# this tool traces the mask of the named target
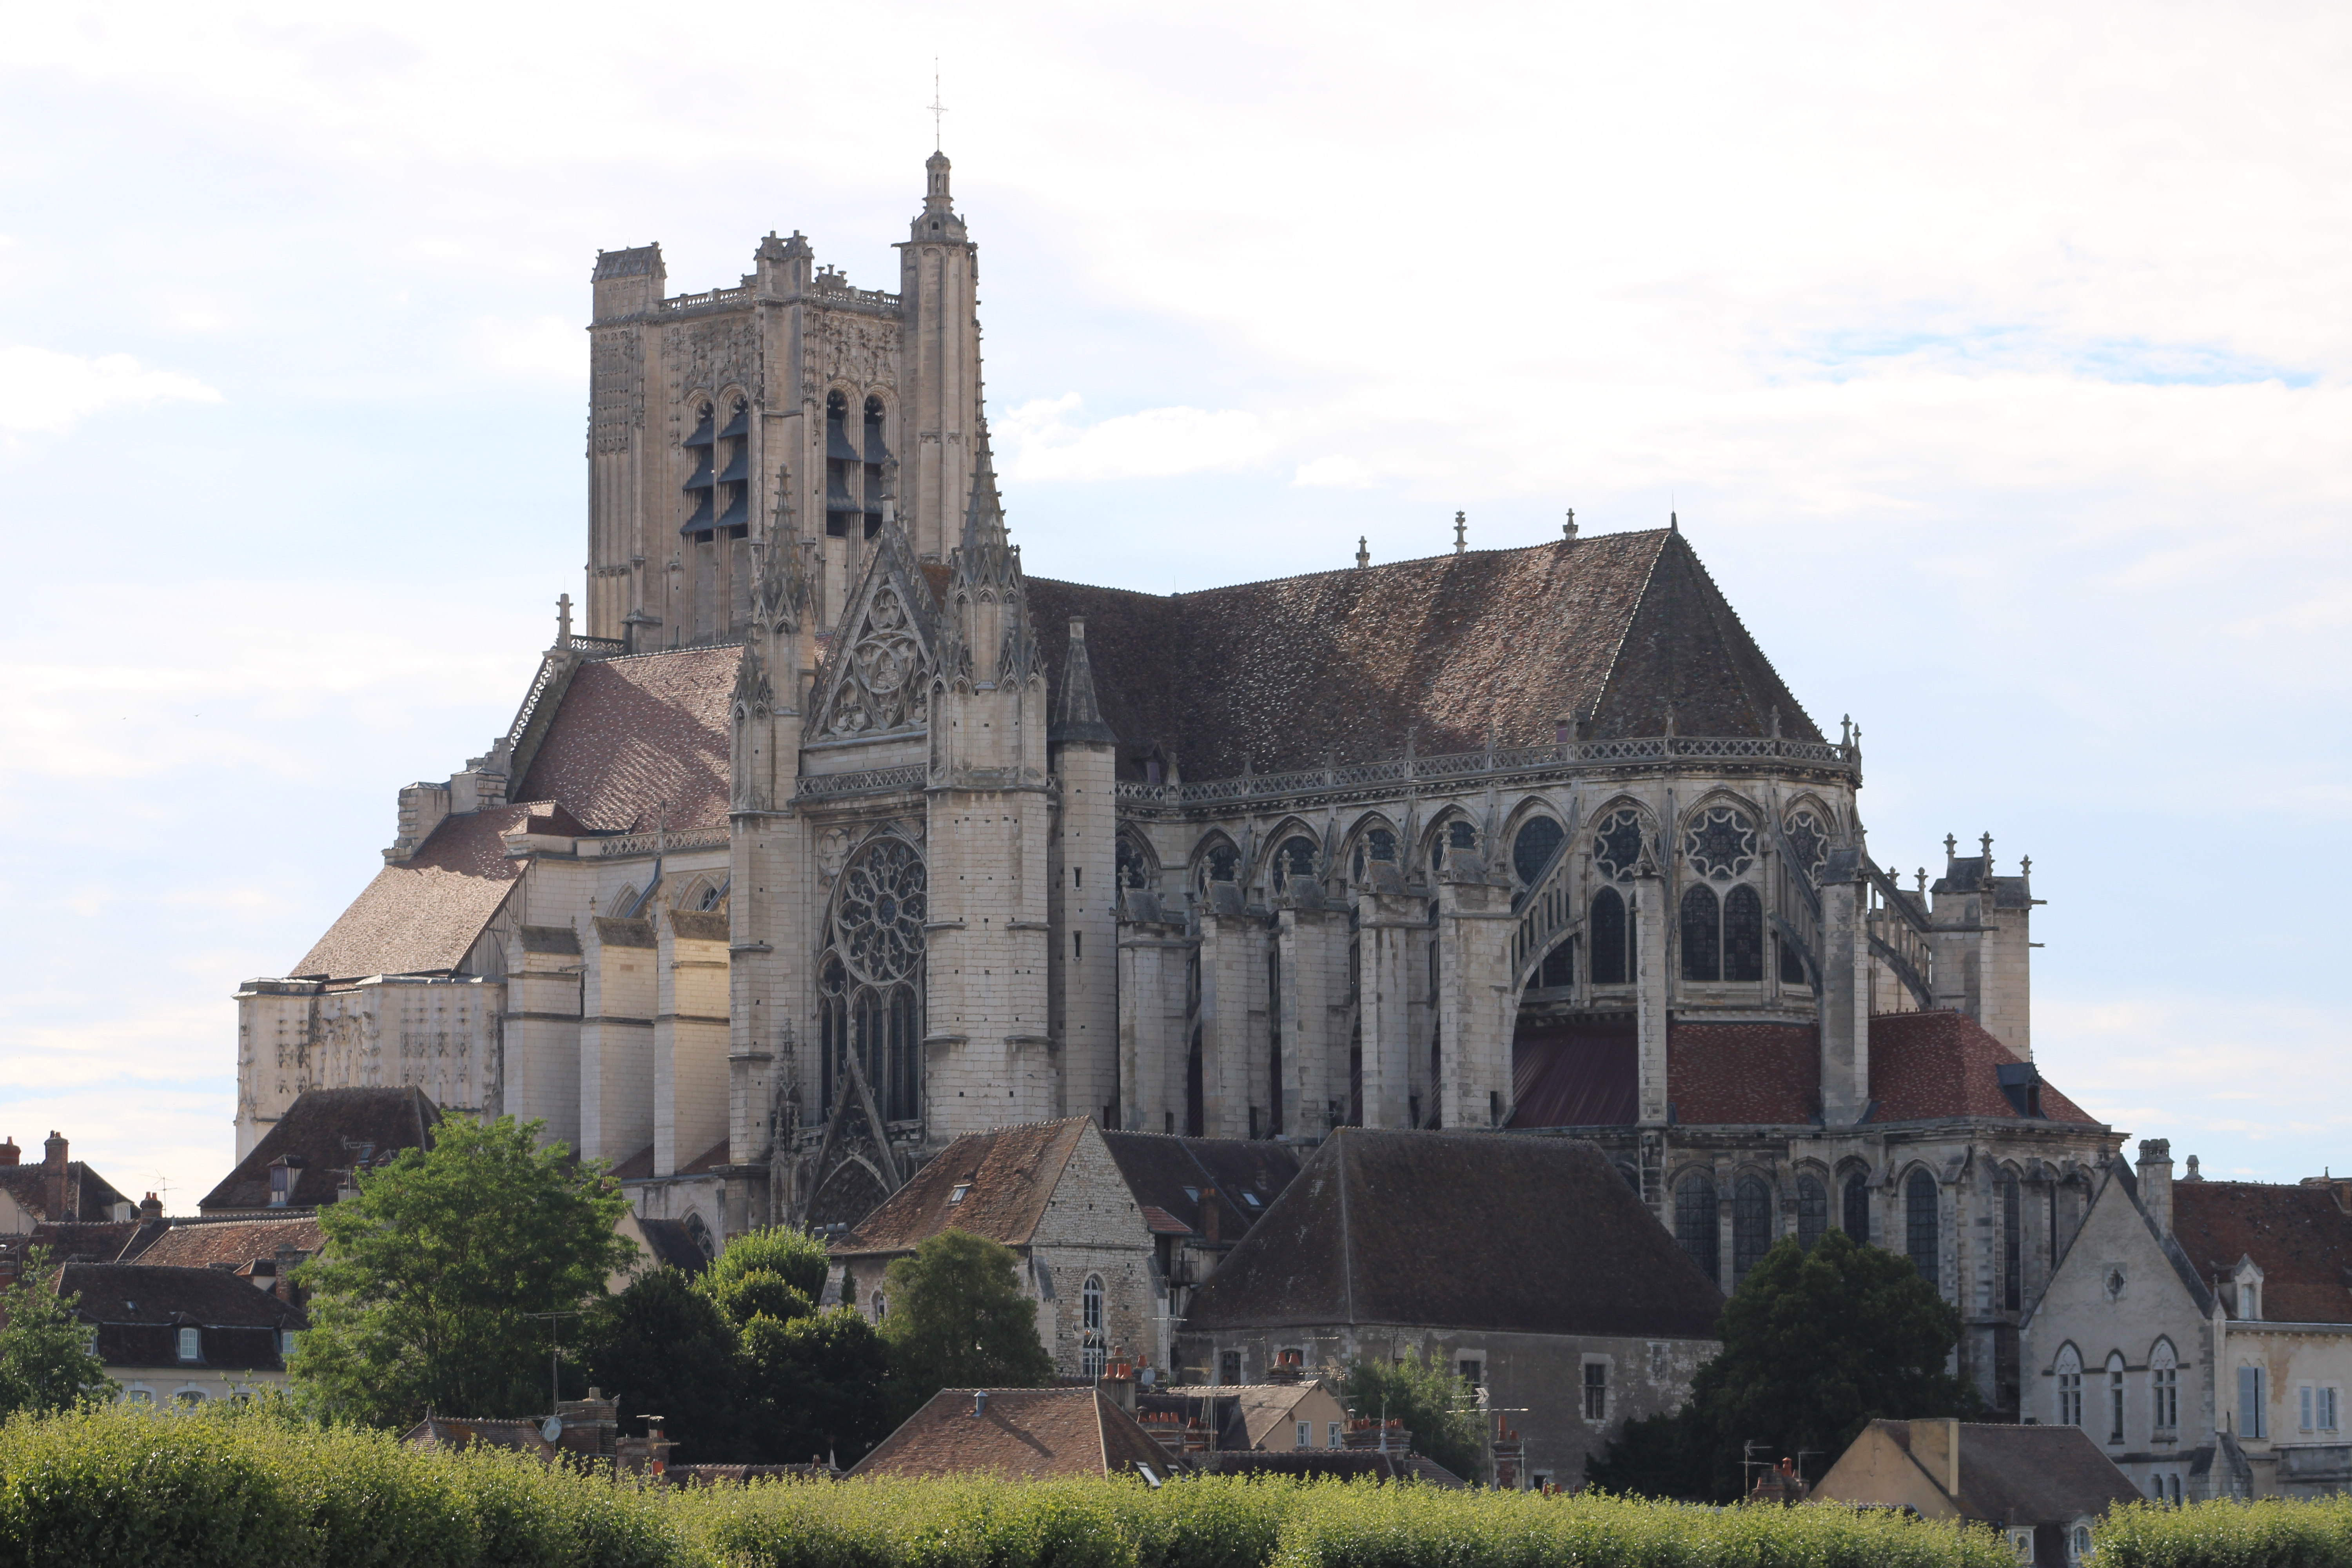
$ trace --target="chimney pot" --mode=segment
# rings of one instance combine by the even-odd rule
[[[0,1142],[0,1166],[16,1166],[21,1163],[21,1150],[14,1142],[12,1136],[5,1142]]]

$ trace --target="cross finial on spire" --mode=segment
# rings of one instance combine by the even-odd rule
[[[929,108],[935,117],[935,152],[942,151],[943,147],[943,116],[946,111],[940,88],[940,77],[938,69],[938,59],[935,55],[934,101]]]
[[[1370,558],[1368,548],[1368,536],[1360,536],[1359,548],[1355,560],[1356,566],[1360,570],[1369,566]]]
[[[1571,508],[1567,510],[1564,527],[1564,538],[1573,540],[1577,535],[1577,527],[1574,510]]]
[[[1465,553],[1465,546],[1466,523],[1465,511],[1457,510],[1454,521],[1454,553],[1459,554]]]

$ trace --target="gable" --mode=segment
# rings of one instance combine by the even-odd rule
[[[2187,1279],[2137,1204],[2133,1185],[2117,1167],[2102,1182],[2074,1238],[2024,1321],[2035,1364],[2027,1368],[2029,1373],[2048,1368],[2066,1342],[2074,1342],[2087,1367],[2102,1364],[2109,1350],[2121,1349],[2134,1364],[2143,1361],[2158,1332],[2169,1333],[2184,1357],[2210,1303],[2191,1277]],[[2118,1268],[2124,1279],[2121,1293],[2110,1293],[2108,1275]],[[2022,1396],[2034,1408],[2036,1392],[2030,1375]]]
[[[938,614],[929,584],[900,529],[891,523],[877,538],[877,548],[850,608],[838,621],[816,685],[820,695],[812,707],[807,737],[810,741],[845,740],[919,731],[927,724],[930,677],[938,668]]]
[[[1032,1235],[1033,1245],[1148,1248],[1150,1236],[1138,1203],[1095,1122],[1085,1119]]]
[[[1092,1121],[1079,1117],[964,1136],[952,1142],[830,1248],[835,1257],[904,1253],[948,1229],[957,1229],[1021,1248],[1031,1245],[1073,1151]]]

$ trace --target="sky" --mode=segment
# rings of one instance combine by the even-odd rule
[[[447,776],[507,727],[583,555],[587,278],[597,248],[661,241],[673,292],[734,284],[762,234],[798,230],[859,286],[889,288],[938,121],[980,258],[990,405],[1010,522],[1033,573],[1158,591],[1222,584],[1448,550],[1457,510],[1476,549],[1657,525],[1672,512],[1817,725],[1862,724],[1871,850],[1906,870],[1990,832],[2000,871],[2034,860],[2034,1047],[2044,1075],[2094,1113],[2221,1174],[2288,1181],[2352,1159],[2352,1063],[2337,1017],[2336,889],[2300,858],[2352,813],[2345,732],[2352,621],[2352,10],[2275,4],[1676,5],[713,5],[662,16],[610,5],[187,6],[129,1],[13,11],[0,50],[0,545],[13,567],[0,667],[0,1132],[33,1151],[53,1127],[115,1185],[186,1211],[233,1163],[236,984],[289,969],[380,865],[403,783]]]

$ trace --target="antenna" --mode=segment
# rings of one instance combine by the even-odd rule
[[[935,152],[941,150],[943,140],[942,129],[943,123],[942,118],[946,109],[941,100],[938,65],[938,57],[935,56],[934,100],[929,108],[935,117]]]

